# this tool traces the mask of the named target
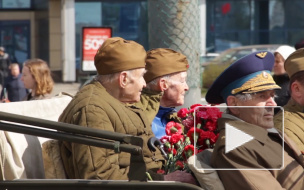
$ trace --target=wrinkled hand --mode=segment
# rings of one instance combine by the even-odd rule
[[[185,183],[189,183],[194,185],[198,185],[198,184],[196,180],[191,174],[186,172],[187,171],[182,171],[176,170],[178,171],[175,171],[166,175],[164,175],[164,180],[167,181],[176,181]]]

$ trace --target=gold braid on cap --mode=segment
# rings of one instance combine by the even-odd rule
[[[278,87],[270,74],[264,71],[260,74],[259,74],[253,78],[252,78],[246,82],[240,87],[232,90],[231,93],[233,95],[243,91],[248,90],[251,92],[256,92],[264,90],[272,89],[276,88],[280,88],[279,85]]]

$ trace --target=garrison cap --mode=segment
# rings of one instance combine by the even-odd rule
[[[170,74],[187,71],[189,67],[189,65],[186,56],[182,54],[171,49],[165,48],[156,48],[158,49],[153,49],[147,52],[146,65],[146,69],[147,71],[144,76],[145,80],[147,83],[158,77]]]
[[[220,74],[211,86],[208,91],[206,95],[206,102],[213,104],[218,104],[225,103],[228,96],[231,95],[235,95],[241,93],[251,93],[275,89],[281,89],[274,81],[271,75],[271,71],[274,64],[274,56],[271,52],[265,51],[261,52],[255,52],[241,58],[232,64]]]
[[[290,79],[295,73],[296,73],[300,71],[304,71],[304,48],[300,48],[293,53],[286,59],[284,63],[284,67]]]
[[[108,38],[101,46],[98,50],[94,58],[94,63],[97,70],[98,74],[102,75],[111,74],[123,71],[135,69],[140,68],[145,68],[145,64],[146,52],[143,46],[133,41],[128,40],[118,37],[114,37],[112,38]]]

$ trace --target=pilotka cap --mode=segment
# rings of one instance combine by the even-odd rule
[[[158,77],[170,74],[187,71],[189,67],[189,65],[186,56],[182,54],[171,49],[165,48],[156,48],[158,49],[153,49],[147,52],[146,65],[146,69],[147,71],[144,76],[145,80],[147,83]]]
[[[288,57],[284,63],[284,66],[287,73],[290,79],[295,73],[296,73],[300,71],[304,71],[304,48],[301,48],[297,50]]]
[[[123,71],[135,69],[140,68],[145,68],[145,64],[146,52],[143,46],[133,41],[128,40],[118,37],[114,37],[112,38],[108,38],[101,46],[98,50],[94,58],[94,63],[97,70],[98,74],[103,75],[111,74]]]

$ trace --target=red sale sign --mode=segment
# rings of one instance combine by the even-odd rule
[[[106,39],[112,37],[112,28],[108,27],[85,27],[83,28],[82,37],[82,71],[96,71],[96,69],[94,65],[94,57],[97,51]]]

